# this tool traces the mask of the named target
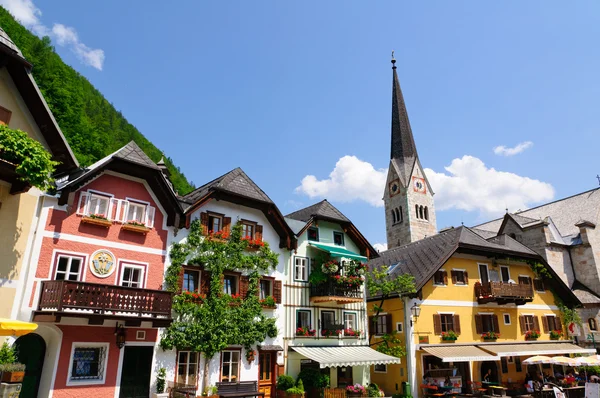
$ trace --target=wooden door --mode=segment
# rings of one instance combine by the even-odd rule
[[[275,370],[276,360],[275,356],[276,352],[272,351],[259,351],[259,391],[265,393],[265,398],[270,398],[276,396],[275,385],[276,379]]]
[[[122,367],[120,391],[119,398],[145,398],[150,396],[151,369],[153,357],[153,347],[149,346],[128,346],[124,348],[124,355]]]

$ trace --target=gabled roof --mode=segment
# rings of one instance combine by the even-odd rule
[[[451,229],[406,245],[391,249],[380,253],[380,257],[369,261],[369,267],[386,265],[391,267],[391,276],[408,273],[414,276],[417,290],[421,289],[446,262],[454,253],[461,253],[481,255],[492,257],[510,257],[525,260],[534,260],[546,266],[562,289],[573,297],[569,290],[542,257],[524,245],[506,235],[491,238],[486,240],[469,228],[462,226],[457,228]]]
[[[192,204],[212,191],[220,191],[225,192],[270,204],[275,204],[260,187],[251,180],[242,169],[238,167],[223,175],[205,184],[186,195],[182,198],[185,203]]]
[[[179,221],[183,212],[178,199],[169,180],[165,176],[161,170],[144,152],[135,142],[131,141],[123,147],[86,168],[70,175],[68,180],[57,183],[57,190],[60,195],[59,204],[66,204],[70,199],[70,194],[86,184],[106,170],[110,170],[146,180],[153,192],[157,197],[167,213],[167,226],[179,225]]]
[[[191,213],[208,201],[214,198],[249,207],[261,210],[280,237],[280,247],[295,248],[296,242],[294,233],[275,204],[268,196],[242,169],[238,167],[223,175],[203,185],[180,199],[188,222],[190,221]]]
[[[573,285],[572,290],[575,295],[580,301],[584,306],[592,304],[595,305],[600,304],[600,297],[584,285],[578,281],[575,281]]]
[[[539,220],[550,216],[563,237],[565,236],[578,233],[579,229],[575,224],[581,220],[587,220],[595,224],[599,223],[599,215],[596,209],[600,208],[600,187],[548,203],[526,210],[517,212],[512,215]],[[476,226],[476,228],[494,232],[498,232],[505,217],[503,217]]]
[[[0,29],[0,64],[6,68],[10,75],[19,93],[40,131],[50,150],[53,160],[58,161],[59,165],[55,168],[57,173],[63,173],[68,172],[78,167],[78,163],[60,128],[57,123],[34,79],[31,73],[31,65],[23,56],[19,49],[4,30]]]
[[[335,207],[328,202],[326,198],[324,200],[315,204],[286,215],[285,217],[288,218],[300,221],[307,222],[312,218],[326,219],[339,222],[350,222],[350,220],[345,216]]]

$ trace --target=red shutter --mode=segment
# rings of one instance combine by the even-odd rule
[[[442,331],[441,330],[441,318],[439,314],[435,314],[433,315],[434,327],[434,334],[436,335],[440,335]]]
[[[387,334],[391,334],[393,329],[392,326],[392,315],[390,314],[386,314],[385,317],[386,326],[386,330],[385,333]]]
[[[483,329],[481,315],[476,314],[475,317],[476,333],[479,334],[483,334]]]
[[[499,323],[498,316],[496,315],[492,315],[492,317],[493,331],[496,333],[500,333],[499,327]]]
[[[456,334],[460,335],[461,331],[460,324],[460,320],[459,315],[454,315],[453,318],[453,329]]]
[[[545,333],[549,333],[549,328],[547,316],[542,316],[542,320],[543,332]]]
[[[228,235],[231,231],[231,217],[224,217],[223,220],[223,232],[227,233]]]
[[[255,235],[254,239],[257,240],[262,241],[263,239],[263,226],[261,225],[256,225],[255,234]]]
[[[526,331],[525,317],[522,315],[520,315],[519,318],[520,329],[522,334],[524,334]]]
[[[211,276],[209,272],[202,270],[200,274],[200,279],[201,277],[200,284],[200,293],[208,297],[208,296],[210,292],[210,278]]]
[[[277,280],[273,281],[273,295],[276,303],[280,304],[282,301],[282,283],[280,280]]]
[[[466,271],[464,271],[464,280],[465,284],[468,284],[468,272]]]
[[[534,325],[534,329],[537,331],[541,330],[540,329],[538,316],[533,316]]]
[[[246,298],[248,292],[249,282],[249,277],[247,276],[240,276],[239,281],[239,293],[242,298]]]
[[[448,280],[447,271],[442,271],[443,273],[443,277],[444,285],[448,285]]]
[[[201,224],[203,228],[202,232],[204,235],[208,235],[209,229],[209,225],[208,227],[209,220],[208,213],[204,212],[203,211],[200,215]]]

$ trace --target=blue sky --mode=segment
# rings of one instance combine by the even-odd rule
[[[395,49],[399,74],[420,157],[436,193],[438,228],[451,225],[472,225],[502,214],[507,206],[511,212],[596,187],[599,120],[600,68],[600,6],[597,2],[511,1],[351,2],[201,2],[0,0],[30,28],[51,36],[62,59],[86,76],[136,127],[169,156],[197,186],[239,165],[269,194],[285,214],[326,197],[352,220],[372,243],[385,243],[384,214],[379,201],[383,192],[383,176],[389,160],[391,105],[391,50]],[[522,152],[509,156],[494,147],[515,148],[521,143]]]

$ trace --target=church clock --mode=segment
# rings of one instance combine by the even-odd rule
[[[400,190],[399,185],[399,181],[397,178],[389,183],[389,193],[390,197],[394,196],[399,193]]]
[[[412,178],[413,186],[414,191],[417,192],[425,194],[427,192],[426,187],[425,180],[422,178],[413,176]]]

